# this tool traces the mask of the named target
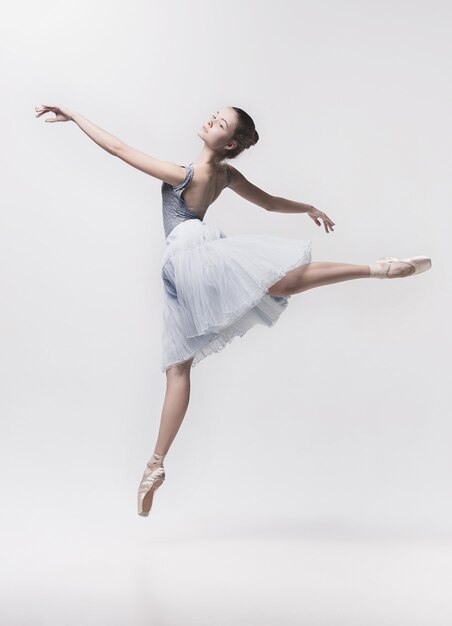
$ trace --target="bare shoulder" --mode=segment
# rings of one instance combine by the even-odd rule
[[[235,167],[227,163],[227,168],[229,171],[229,182],[228,186],[236,193],[247,200],[258,206],[267,210],[272,210],[272,204],[273,196],[254,184],[249,180]]]
[[[185,166],[180,165],[173,162],[162,160],[150,155],[122,142],[115,150],[114,155],[133,167],[172,186],[177,186],[184,180],[186,173]]]

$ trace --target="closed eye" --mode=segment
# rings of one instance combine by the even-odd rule
[[[223,125],[221,124],[220,123],[220,127],[224,129]],[[213,115],[213,118],[216,119],[215,115]]]

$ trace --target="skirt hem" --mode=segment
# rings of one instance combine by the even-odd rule
[[[204,346],[193,351],[185,357],[175,362],[161,366],[161,372],[164,373],[170,368],[183,363],[194,357],[191,367],[195,367],[198,363],[206,357],[214,353],[218,353],[237,337],[243,337],[251,328],[255,326],[255,322],[252,321],[242,329],[234,328],[234,324],[242,318],[257,305],[260,300],[267,295],[275,300],[278,304],[280,309],[272,320],[265,323],[267,327],[271,328],[278,320],[283,311],[287,308],[290,295],[284,296],[274,296],[270,294],[266,294],[267,290],[290,271],[296,268],[311,262],[306,260],[306,258],[311,258],[312,250],[312,243],[310,240],[308,245],[301,253],[297,260],[285,269],[278,272],[270,278],[262,282],[250,298],[243,305],[240,309],[235,311],[233,316],[220,326],[212,326],[208,327],[201,333],[194,335],[190,335],[189,338],[197,337],[207,335],[211,333],[216,333]]]

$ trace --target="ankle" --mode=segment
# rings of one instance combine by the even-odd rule
[[[380,278],[387,277],[390,265],[386,262],[376,262],[368,265],[369,274],[367,275],[371,278]]]
[[[151,467],[158,466],[163,466],[163,463],[166,455],[164,454],[159,454],[154,452],[151,458],[148,463]]]

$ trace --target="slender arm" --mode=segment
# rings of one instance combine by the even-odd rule
[[[278,197],[272,196],[271,207],[270,211],[285,213],[305,213],[314,208],[311,205],[303,203],[290,200],[282,197]]]
[[[97,144],[111,154],[115,155],[118,148],[122,143],[119,138],[97,126],[81,115],[79,113],[71,112],[71,118],[80,128],[87,135]]]

